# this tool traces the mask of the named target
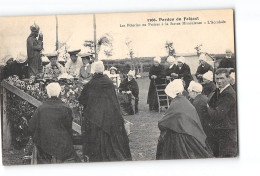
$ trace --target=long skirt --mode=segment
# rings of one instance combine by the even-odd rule
[[[41,149],[42,148],[37,147],[37,164],[47,164],[64,163],[72,163],[81,162],[80,158],[77,156],[76,152],[71,154],[71,156],[67,158],[62,160],[54,156],[50,155]]]
[[[156,157],[157,160],[170,159],[186,159],[205,158],[209,158],[213,157],[211,150],[207,147],[204,147],[197,139],[190,135],[177,133],[170,130],[164,130],[166,131],[162,131],[158,141]]]
[[[84,122],[86,126],[84,127],[85,129],[83,136],[83,153],[85,158],[88,158],[89,163],[90,162],[111,161],[123,161],[132,160],[132,159],[129,146],[129,141],[126,132],[125,128],[123,127],[119,129],[118,128],[116,132],[111,132],[112,134],[111,135],[105,132],[101,128],[87,120]]]

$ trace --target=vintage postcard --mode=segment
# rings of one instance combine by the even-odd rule
[[[230,9],[206,10],[189,11],[95,14],[6,17],[0,17],[0,42],[1,112],[2,144],[2,157],[3,165],[17,165],[94,162],[184,159],[209,158],[231,158],[238,156],[238,128],[236,76],[236,60],[234,26],[234,11]]]

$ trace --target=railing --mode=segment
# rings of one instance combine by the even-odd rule
[[[11,136],[10,125],[8,121],[7,114],[6,104],[7,102],[7,90],[22,98],[24,100],[36,107],[40,106],[42,103],[42,102],[29,95],[23,91],[16,87],[8,83],[7,81],[3,80],[2,82],[3,96],[2,109],[3,113],[2,122],[2,137],[3,141],[2,142],[3,148],[9,148],[11,144]],[[74,122],[72,124],[72,129],[78,133],[81,134],[81,126]]]

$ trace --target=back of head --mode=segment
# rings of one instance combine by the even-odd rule
[[[46,87],[47,93],[49,98],[52,97],[58,97],[61,91],[61,88],[59,84],[60,83],[55,82],[48,84]]]
[[[95,73],[103,73],[104,71],[104,65],[102,61],[98,61],[93,63],[94,64],[93,67]]]
[[[167,85],[165,89],[165,93],[172,98],[175,98],[177,95],[178,94],[183,92],[184,90],[184,88],[183,83],[181,79],[176,79],[174,80]]]

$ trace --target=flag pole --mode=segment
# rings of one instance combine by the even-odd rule
[[[94,47],[95,57],[95,61],[98,61],[97,53],[96,42],[96,18],[94,13],[93,16],[93,21],[94,35]]]
[[[57,15],[55,15],[56,21],[56,51],[57,51],[59,47],[58,38],[58,20]]]

